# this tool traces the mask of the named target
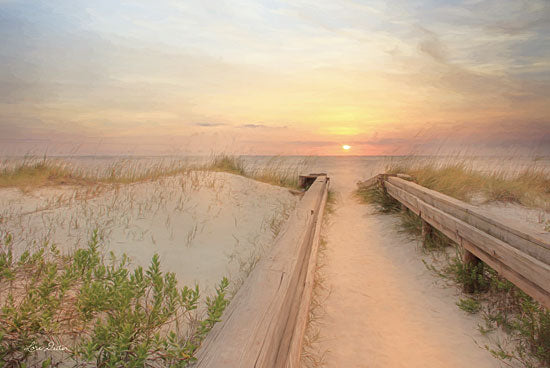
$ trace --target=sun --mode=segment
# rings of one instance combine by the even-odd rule
[[[346,150],[346,151],[351,149],[351,146],[349,145],[344,145],[343,144],[342,149]]]

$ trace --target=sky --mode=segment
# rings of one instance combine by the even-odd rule
[[[228,1],[0,0],[0,154],[206,154],[214,152],[275,155],[387,155],[460,151],[550,154],[550,2],[546,0],[431,0],[360,1],[356,0],[236,0]]]

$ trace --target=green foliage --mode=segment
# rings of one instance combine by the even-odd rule
[[[377,185],[374,185],[369,187],[361,187],[356,190],[355,194],[362,202],[374,204],[381,213],[388,213],[397,212],[402,208],[399,202],[389,195],[387,193],[383,188]]]
[[[480,311],[481,307],[481,303],[478,301],[474,299],[470,298],[465,298],[467,299],[459,299],[459,302],[456,303],[459,308],[471,314],[474,314]]]
[[[412,212],[408,210],[401,213],[401,221],[400,228],[401,232],[409,233],[415,236],[421,236],[422,232],[422,222],[421,218]]]
[[[464,263],[462,255],[462,249],[439,231],[433,229],[423,240],[425,251],[440,251],[454,245],[457,251],[455,256],[447,259],[446,265],[439,269],[424,262],[428,268],[438,275],[452,280],[469,292],[469,297],[459,300],[456,306],[469,313],[477,313],[482,312],[485,320],[485,326],[480,326],[480,331],[486,333],[493,330],[497,327],[502,329],[508,333],[509,339],[514,342],[506,346],[497,343],[494,347],[486,347],[494,356],[506,362],[514,361],[526,367],[550,367],[550,312],[523,292],[512,283],[499,276],[497,272],[482,262]],[[362,189],[358,194],[370,202],[378,205],[382,212],[397,212],[399,208],[380,188]],[[417,236],[422,235],[422,223],[419,217],[409,211],[401,212],[402,230]]]
[[[13,262],[5,250],[11,239],[4,235],[2,261],[0,271],[2,275],[13,275],[0,279],[2,290],[7,290],[0,309],[0,363],[12,366],[34,365],[36,358],[28,346],[45,346],[53,340],[59,341],[66,350],[63,355],[53,354],[43,359],[42,364],[48,366],[71,360],[77,366],[86,366],[87,362],[94,365],[108,367],[137,367],[147,365],[184,367],[193,360],[193,355],[202,340],[221,316],[228,303],[226,296],[228,281],[225,277],[217,288],[215,296],[206,298],[206,316],[195,325],[191,324],[182,329],[181,323],[194,319],[200,304],[199,286],[178,288],[174,273],[162,273],[158,255],[153,256],[150,266],[145,270],[141,267],[130,270],[126,255],[118,261],[111,253],[110,262],[101,254],[98,234],[96,230],[92,235],[87,248],[76,250],[72,255],[60,255],[54,246],[45,245],[33,253],[25,252],[18,262]]]
[[[446,236],[440,231],[432,227],[430,232],[423,240],[423,249],[427,251],[442,250],[446,249],[446,248],[454,245],[454,242]]]
[[[464,263],[459,255],[451,260],[446,271],[449,274],[453,275],[456,282],[462,285],[463,289],[468,291],[470,293],[479,293],[487,291],[490,285],[491,281],[485,271],[484,263],[481,262],[477,263]]]

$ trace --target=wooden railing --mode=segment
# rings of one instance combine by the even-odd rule
[[[309,187],[268,253],[260,260],[234,297],[219,323],[211,331],[197,352],[195,367],[206,368],[298,367],[313,285],[313,273],[315,269],[321,222],[328,193],[329,180],[325,174],[313,174],[301,177],[301,184]]]
[[[363,186],[379,185],[388,194],[421,218],[425,229],[432,226],[463,247],[465,261],[474,262],[480,259],[518,287],[546,307],[550,309],[550,240],[510,220],[497,219],[489,212],[404,179],[406,176],[379,175],[358,185]]]

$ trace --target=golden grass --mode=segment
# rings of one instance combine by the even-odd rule
[[[283,165],[282,160],[271,160],[261,167],[252,168],[246,165],[242,157],[221,154],[215,156],[208,162],[204,164],[194,163],[184,160],[174,160],[167,162],[162,160],[149,162],[145,165],[141,165],[132,160],[122,160],[112,163],[101,169],[88,169],[72,165],[65,161],[45,158],[26,158],[22,161],[4,161],[0,170],[0,188],[14,187],[27,191],[42,187],[68,185],[79,186],[103,184],[129,184],[156,180],[185,173],[194,170],[220,172],[227,172],[274,185],[292,188],[297,188],[301,165],[287,166]]]
[[[274,157],[261,166],[247,165],[242,157],[231,156],[224,154],[214,156],[210,163],[202,167],[202,169],[212,171],[221,171],[243,176],[254,180],[278,186],[290,188],[298,188],[298,178],[301,173],[303,167],[308,164],[305,162],[298,163],[290,166],[278,157]]]
[[[203,166],[203,169],[209,171],[227,172],[230,173],[243,176],[247,176],[245,165],[241,157],[232,156],[224,154],[221,154],[214,156],[210,163]]]
[[[22,188],[69,184],[84,184],[88,182],[86,179],[72,172],[65,166],[46,161],[30,164],[25,164],[12,168],[4,168],[0,173],[0,187],[18,187]]]
[[[489,172],[482,172],[473,168],[465,162],[436,164],[410,161],[404,164],[391,164],[387,168],[387,172],[392,174],[403,173],[411,175],[418,184],[464,201],[471,202],[475,199],[487,202],[497,201],[517,203],[526,206],[550,210],[550,174],[542,169],[528,168],[513,172],[506,172],[496,169]]]

